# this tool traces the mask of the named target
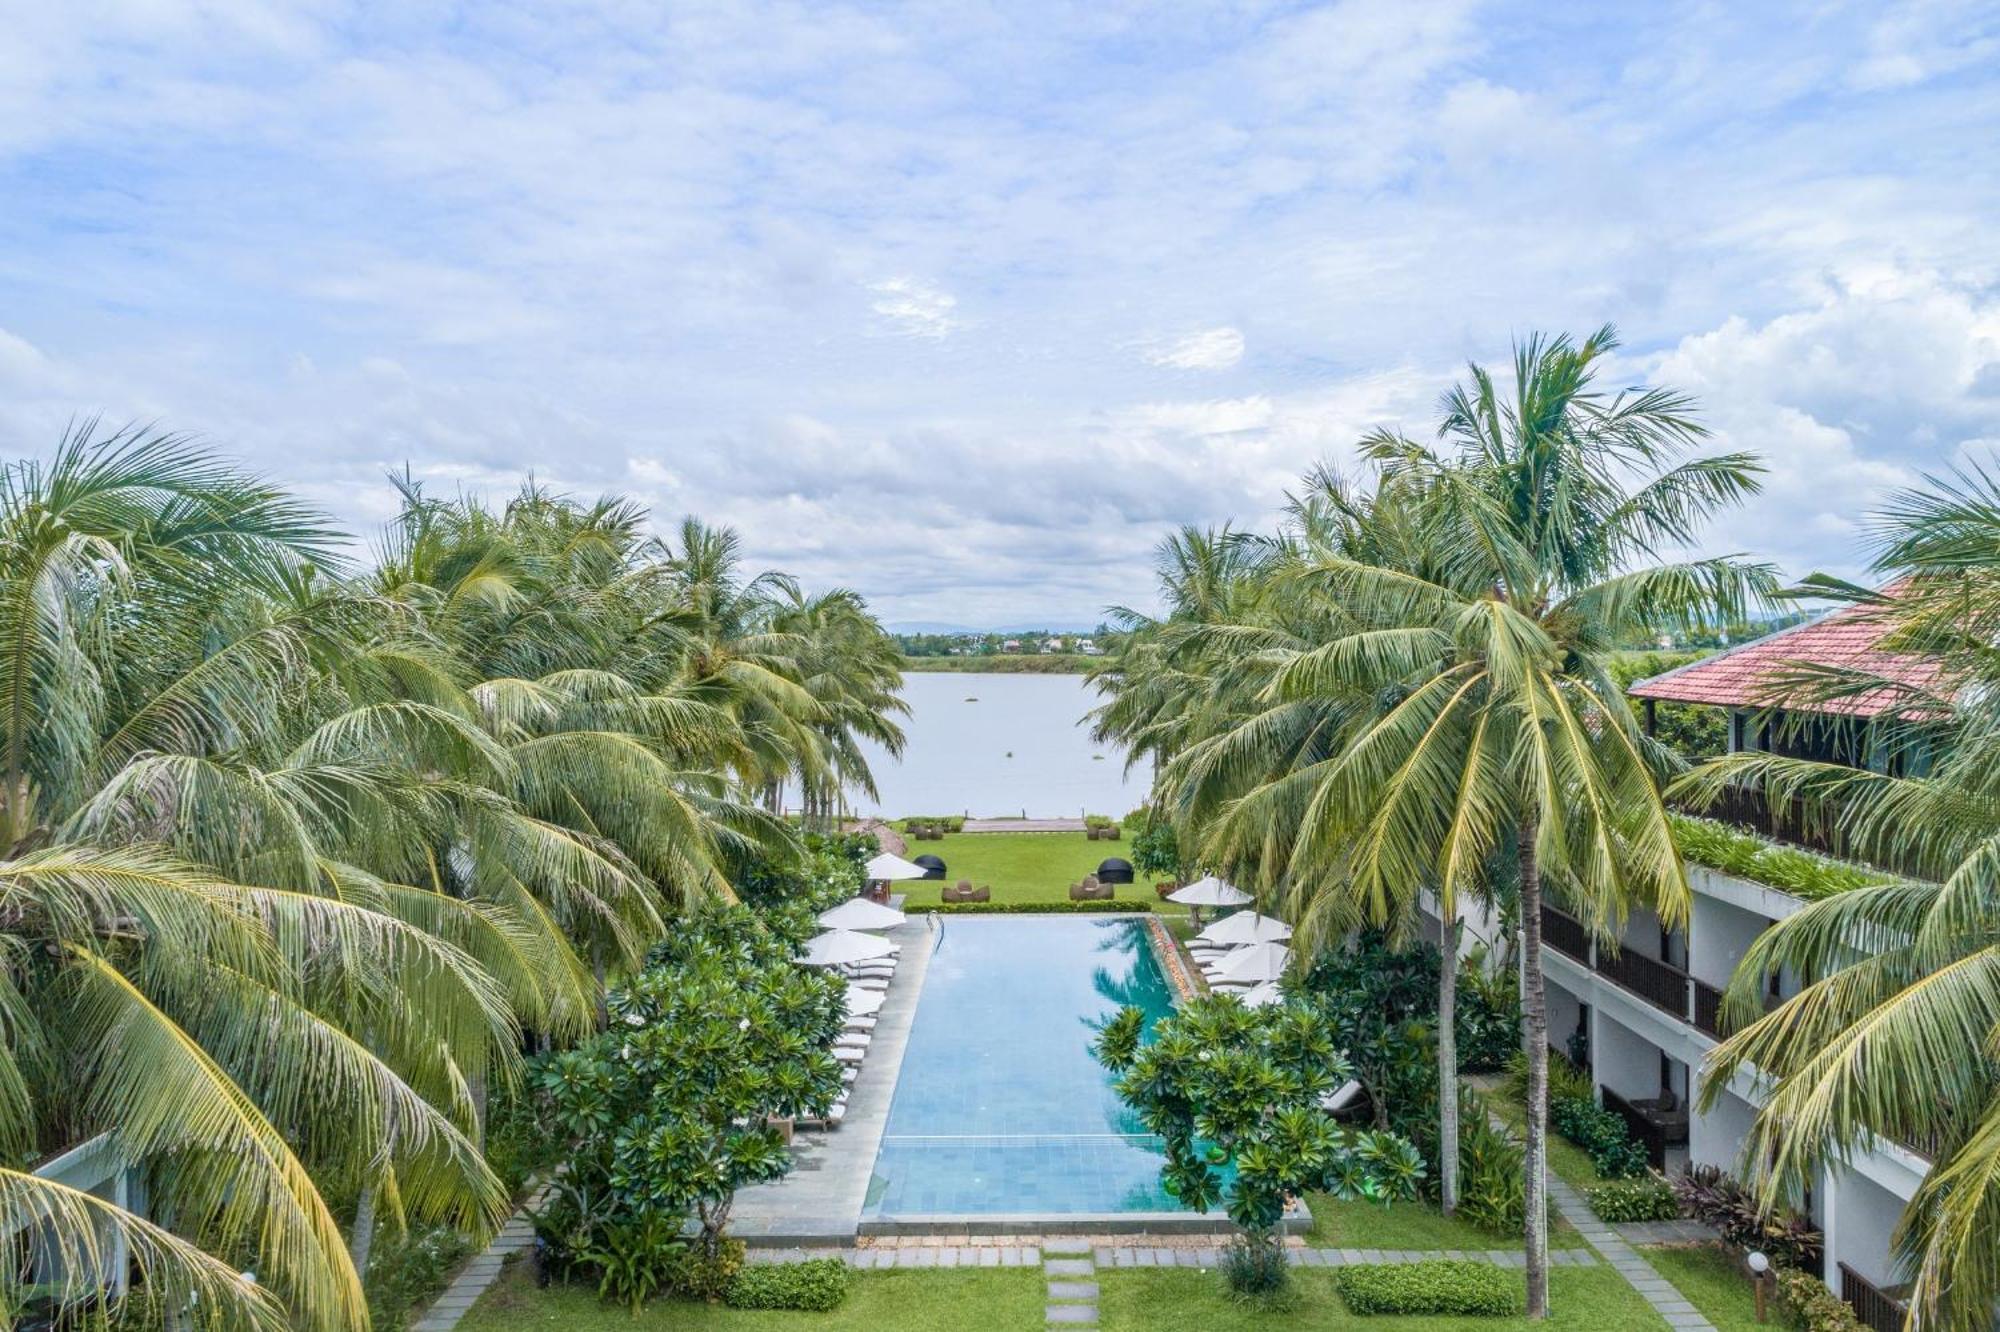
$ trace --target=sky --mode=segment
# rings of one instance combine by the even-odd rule
[[[1770,467],[1763,495],[1714,523],[1702,548],[1774,560],[1787,574],[1863,569],[1869,510],[1926,473],[1988,457],[2000,423],[2000,4],[1338,3],[679,4],[640,0],[251,4],[238,0],[0,1],[0,458],[47,453],[74,419],[139,420],[190,433],[301,492],[369,544],[395,508],[390,471],[504,500],[526,474],[583,497],[622,491],[649,503],[662,532],[688,511],[738,528],[755,562],[862,592],[889,622],[1093,624],[1107,605],[1152,605],[1151,549],[1176,524],[1265,526],[1311,464],[1353,467],[1355,439],[1378,424],[1428,436],[1439,396],[1470,360],[1503,364],[1516,336],[1616,323],[1625,341],[1606,384],[1665,383],[1697,395],[1717,447],[1758,451]]]

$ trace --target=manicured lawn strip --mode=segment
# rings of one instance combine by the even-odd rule
[[[952,833],[937,841],[909,841],[906,858],[927,854],[939,856],[948,865],[944,881],[905,881],[891,889],[906,894],[905,908],[914,910],[939,903],[942,887],[965,878],[975,885],[990,885],[994,902],[1067,901],[1069,885],[1094,872],[1106,857],[1130,858],[1126,842],[1089,841],[1081,831],[1057,833]],[[1116,886],[1115,898],[1156,903],[1158,896],[1150,883]]]
[[[459,1325],[461,1332],[513,1332],[517,1329],[561,1329],[566,1332],[797,1332],[952,1332],[967,1328],[1025,1329],[1043,1327],[1045,1280],[1040,1268],[857,1273],[850,1293],[839,1309],[826,1313],[734,1310],[726,1306],[663,1300],[652,1302],[634,1319],[622,1307],[606,1306],[586,1287],[535,1288],[523,1264],[515,1263]]]
[[[1549,1166],[1554,1174],[1579,1191],[1602,1182],[1588,1154],[1550,1129],[1547,1136]],[[1498,1094],[1487,1097],[1488,1106],[1518,1134],[1525,1133],[1526,1109]]]
[[[1641,1252],[1660,1274],[1722,1332],[1757,1332],[1753,1289],[1739,1256],[1717,1245],[1647,1247]],[[1766,1296],[1772,1322],[1784,1321],[1776,1309],[1775,1282]]]
[[[1305,1268],[1294,1273],[1295,1307],[1282,1313],[1236,1303],[1219,1272],[1184,1269],[1100,1269],[1100,1332],[1157,1332],[1161,1329],[1186,1328],[1209,1332],[1285,1332],[1290,1329],[1349,1328],[1380,1332],[1494,1332],[1498,1329],[1530,1326],[1524,1320],[1507,1318],[1382,1316],[1362,1317],[1348,1312],[1333,1289],[1327,1270]],[[1550,1273],[1551,1317],[1537,1326],[1545,1332],[1658,1332],[1667,1325],[1629,1284],[1609,1268],[1557,1269]]]
[[[1520,1248],[1521,1235],[1496,1235],[1460,1219],[1448,1219],[1426,1202],[1401,1202],[1388,1205],[1358,1201],[1341,1201],[1322,1194],[1309,1194],[1306,1201],[1315,1221],[1306,1241],[1314,1247],[1396,1250],[1466,1250],[1483,1251]],[[1551,1248],[1583,1248],[1582,1237],[1558,1217],[1553,1219],[1550,1240]]]

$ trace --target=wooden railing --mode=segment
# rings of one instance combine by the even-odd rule
[[[1600,952],[1595,970],[1654,1005],[1685,1021],[1689,1018],[1689,986],[1691,978],[1686,971],[1630,950],[1616,953]]]
[[[1874,1332],[1903,1332],[1908,1310],[1907,1305],[1841,1262],[1838,1266],[1841,1279],[1841,1297],[1855,1312],[1860,1322]]]
[[[1723,992],[1697,979],[1690,979],[1693,998],[1692,1013],[1693,1024],[1700,1030],[1712,1036],[1722,1037],[1720,1008],[1723,1000]]]
[[[1588,931],[1581,922],[1551,907],[1543,906],[1541,914],[1543,936],[1548,945],[1581,963],[1589,966],[1590,942]]]
[[[1837,810],[1811,807],[1799,797],[1774,804],[1761,789],[1733,784],[1724,788],[1713,801],[1705,802],[1699,807],[1682,799],[1669,802],[1684,812],[1738,826],[1766,837],[1836,858],[1871,865],[1885,872],[1918,879],[1937,878],[1937,867],[1925,865],[1916,859],[1862,856],[1844,832],[1844,821]]]

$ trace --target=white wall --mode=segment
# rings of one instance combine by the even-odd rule
[[[1546,979],[1545,993],[1548,1016],[1548,1035],[1550,1045],[1558,1051],[1568,1051],[1571,1034],[1575,1031],[1581,1007],[1578,998],[1552,979]]]
[[[1710,1165],[1732,1173],[1737,1170],[1742,1146],[1755,1118],[1755,1109],[1746,1099],[1727,1091],[1712,1110],[1704,1113],[1697,1110],[1691,1118],[1689,1150],[1691,1163]]]
[[[1593,1013],[1593,1069],[1598,1085],[1613,1090],[1628,1099],[1642,1099],[1654,1097],[1660,1090],[1660,1049],[1650,1041],[1608,1016],[1600,1009]]]
[[[1879,1286],[1893,1285],[1898,1281],[1891,1258],[1891,1235],[1902,1208],[1901,1202],[1883,1187],[1845,1168],[1833,1168],[1826,1173],[1832,1179],[1832,1195],[1821,1209],[1828,1240],[1827,1281],[1838,1291],[1839,1283],[1836,1263],[1844,1263]]]
[[[1726,989],[1742,957],[1760,933],[1772,923],[1768,918],[1704,894],[1697,893],[1694,897],[1691,928],[1690,971],[1696,978],[1718,989]]]

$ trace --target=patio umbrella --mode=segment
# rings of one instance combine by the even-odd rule
[[[835,929],[821,933],[809,940],[799,960],[809,966],[836,966],[885,956],[897,950],[897,946],[880,937],[847,930]]]
[[[1167,900],[1191,906],[1228,907],[1245,905],[1253,900],[1250,895],[1211,875],[1168,894]]]
[[[1283,1002],[1283,996],[1276,982],[1268,981],[1259,984],[1241,996],[1241,1002],[1249,1007],[1255,1008]]]
[[[1231,952],[1220,965],[1219,975],[1222,980],[1261,982],[1273,981],[1283,974],[1291,951],[1281,943],[1263,942],[1242,947]]]
[[[1281,920],[1251,912],[1237,912],[1203,929],[1197,937],[1210,942],[1231,945],[1240,945],[1287,940],[1292,934],[1292,928]]]
[[[923,878],[927,871],[922,867],[893,854],[884,852],[870,859],[863,870],[868,881],[897,881]]]
[[[880,990],[864,989],[850,985],[847,990],[845,1011],[848,1017],[864,1017],[878,1013],[885,999],[884,992]]]
[[[862,898],[854,898],[821,912],[816,918],[819,924],[829,929],[864,930],[889,929],[903,924],[907,918],[902,911]]]

